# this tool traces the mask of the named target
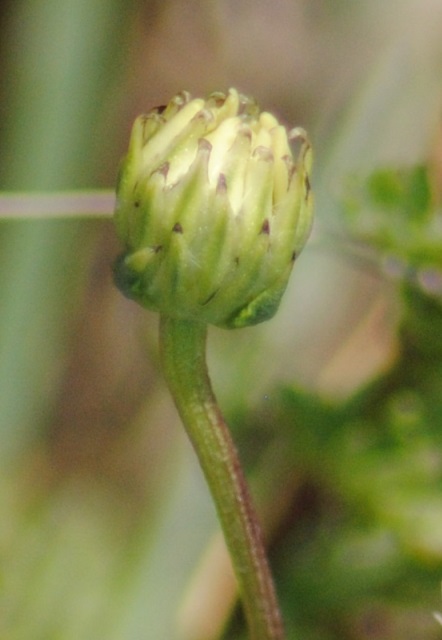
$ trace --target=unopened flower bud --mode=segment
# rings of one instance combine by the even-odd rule
[[[260,112],[255,102],[232,89],[227,94],[215,93],[204,99],[193,99],[186,93],[178,94],[167,106],[138,117],[133,126],[128,153],[122,165],[118,182],[115,221],[118,233],[126,248],[115,268],[116,283],[124,293],[146,307],[170,316],[232,328],[259,323],[274,315],[286,286],[293,263],[308,237],[312,219],[312,196],[310,190],[311,148],[303,130],[298,128],[288,132],[270,113]],[[299,149],[294,156],[290,146],[292,142]]]

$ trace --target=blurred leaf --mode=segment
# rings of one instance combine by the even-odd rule
[[[416,283],[429,293],[442,294],[442,210],[433,189],[430,178],[431,167],[419,165],[405,169],[379,169],[364,177],[353,176],[348,179],[343,199],[345,222],[354,241],[362,243],[375,250],[387,273],[407,279]]]

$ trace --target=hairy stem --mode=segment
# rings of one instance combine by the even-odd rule
[[[161,357],[165,376],[182,420],[196,452],[215,504],[233,564],[246,617],[252,640],[283,640],[284,634],[280,613],[264,548],[261,531],[235,447],[212,390],[206,364],[206,341],[207,329],[205,325],[162,316],[160,324]]]

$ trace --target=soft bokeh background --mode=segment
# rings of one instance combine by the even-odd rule
[[[1,4],[0,79],[0,190],[7,191],[112,188],[133,118],[185,88],[195,95],[235,86],[290,123],[307,127],[314,145],[317,223],[310,243],[297,265],[278,316],[265,326],[235,332],[211,331],[210,362],[215,387],[249,472],[271,545],[271,556],[291,640],[437,639],[442,633],[431,613],[438,607],[442,571],[441,392],[442,376],[435,373],[430,395],[418,392],[420,381],[440,368],[437,348],[417,375],[402,385],[401,371],[417,371],[401,351],[398,325],[404,318],[404,305],[429,323],[417,325],[423,351],[431,351],[440,326],[438,301],[427,308],[400,296],[400,285],[359,258],[342,239],[341,193],[347,177],[382,166],[412,166],[439,155],[442,64],[442,4],[435,0],[96,0],[10,0]],[[119,250],[110,221],[81,219],[66,221],[3,221],[0,226],[0,636],[8,640],[211,640],[245,638],[240,614],[228,622],[234,596],[214,512],[203,481],[158,369],[156,317],[122,298],[113,288],[110,267]],[[375,395],[353,396],[378,379]],[[379,427],[390,433],[384,443]]]

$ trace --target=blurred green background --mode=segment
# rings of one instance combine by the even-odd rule
[[[196,95],[235,86],[293,125],[306,127],[315,148],[316,227],[295,271],[278,316],[266,325],[236,332],[210,331],[210,364],[214,386],[240,449],[269,536],[270,554],[290,640],[431,640],[442,637],[442,630],[431,613],[439,608],[442,571],[442,141],[440,124],[442,73],[442,4],[437,0],[124,0],[8,0],[0,5],[0,190],[17,192],[112,188],[134,117],[185,89]],[[156,317],[122,298],[113,288],[110,267],[119,250],[110,220],[2,221],[0,223],[0,638],[7,640],[238,640],[246,637],[210,498],[159,371]]]

